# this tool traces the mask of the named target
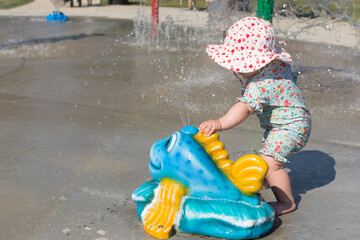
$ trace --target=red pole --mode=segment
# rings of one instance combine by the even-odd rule
[[[152,0],[152,9],[153,29],[152,36],[156,35],[157,30],[157,26],[159,22],[159,0]]]

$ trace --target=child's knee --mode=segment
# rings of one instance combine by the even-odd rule
[[[285,164],[285,163],[275,160],[272,156],[266,156],[268,155],[261,154],[260,156],[264,159],[267,164],[269,168],[268,172],[269,171],[276,171],[281,169]]]

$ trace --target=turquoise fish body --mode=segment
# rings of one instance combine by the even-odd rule
[[[227,177],[217,166],[209,155],[199,143],[193,137],[198,131],[195,127],[187,126],[180,131],[176,132],[169,137],[158,141],[154,143],[150,151],[150,160],[149,167],[153,180],[149,181],[145,183],[135,190],[132,196],[137,205],[137,210],[140,221],[142,220],[142,214],[152,202],[155,197],[155,193],[162,178],[169,178],[184,185],[188,190],[187,194],[182,197],[180,209],[176,215],[175,228],[184,232],[211,236],[230,239],[244,239],[257,237],[267,232],[271,229],[275,217],[273,209],[266,203],[258,200],[257,196],[248,196],[242,193]]]

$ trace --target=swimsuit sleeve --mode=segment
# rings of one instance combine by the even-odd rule
[[[266,99],[270,99],[267,96],[268,92],[269,93],[267,85],[261,81],[256,80],[258,81],[250,81],[246,88],[243,96],[238,98],[237,97],[237,102],[243,102],[249,104],[249,106],[256,112],[254,113],[259,113],[263,111],[263,107],[267,103]]]

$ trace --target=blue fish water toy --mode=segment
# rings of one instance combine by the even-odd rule
[[[143,184],[134,191],[132,198],[137,205],[137,213],[144,226],[144,230],[149,234],[160,239],[166,239],[170,237],[178,230],[188,233],[198,234],[230,239],[245,239],[258,237],[269,231],[273,224],[275,216],[274,211],[267,203],[260,201],[255,194],[260,190],[268,168],[266,162],[259,156],[252,154],[241,157],[235,163],[228,158],[229,154],[224,148],[224,144],[219,141],[219,134],[214,132],[209,138],[198,132],[197,128],[188,126],[166,138],[155,142],[150,151],[150,161],[149,168],[153,179]]]
[[[59,11],[53,11],[53,12],[48,15],[47,14],[46,20],[49,21],[62,21],[60,22],[66,21],[68,20],[67,16],[63,13]]]

